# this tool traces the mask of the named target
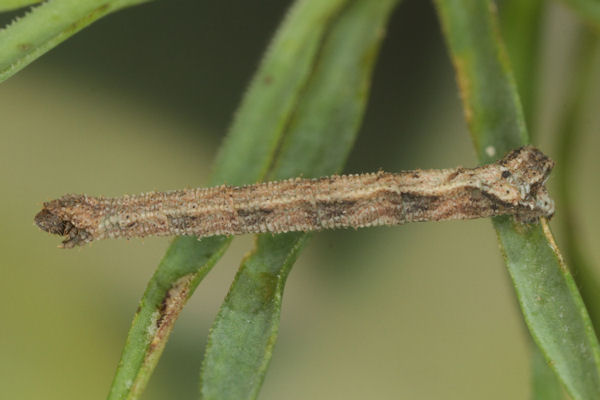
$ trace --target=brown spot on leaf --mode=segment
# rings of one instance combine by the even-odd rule
[[[157,310],[159,314],[156,320],[154,332],[150,345],[151,349],[146,356],[149,357],[151,352],[164,348],[166,339],[170,333],[177,318],[187,300],[191,283],[195,274],[188,274],[178,279],[167,292],[160,305]]]
[[[456,55],[453,59],[457,73],[457,81],[459,88],[460,94],[463,101],[464,107],[464,113],[468,124],[470,125],[472,121],[473,116],[473,112],[471,108],[471,96],[472,98],[471,82],[468,77],[467,65],[468,63],[463,56]]]

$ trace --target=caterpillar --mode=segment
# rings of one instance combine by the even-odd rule
[[[241,186],[223,186],[160,192],[154,192],[110,198],[68,194],[58,199],[43,203],[43,208],[34,218],[36,225],[44,231],[65,237],[61,247],[70,248],[101,239],[122,237],[129,238],[157,235],[194,235],[200,237],[216,235],[235,235],[249,233],[304,231],[343,228],[358,228],[381,225],[395,225],[413,222],[479,218],[502,215],[513,215],[521,222],[532,222],[541,217],[550,218],[554,212],[554,205],[544,185],[554,165],[553,161],[535,147],[524,147],[512,151],[497,162],[479,167],[432,170],[414,170],[395,173],[382,172],[351,175],[336,175],[314,179],[299,178]]]

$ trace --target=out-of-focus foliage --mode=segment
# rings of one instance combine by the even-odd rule
[[[100,18],[114,11],[148,1],[149,0],[109,0],[102,2],[95,0],[50,0],[39,6],[34,8],[24,16],[17,19],[0,31],[0,82],[6,80],[36,59],[71,36]],[[14,8],[15,2],[11,1],[4,9]],[[29,1],[18,4],[23,5],[34,2]]]

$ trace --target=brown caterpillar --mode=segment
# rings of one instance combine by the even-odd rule
[[[355,175],[337,175],[315,179],[296,178],[282,181],[262,183],[238,187],[225,185],[217,187],[151,193],[115,198],[92,197],[84,195],[69,195],[44,203],[44,207],[35,217],[35,222],[42,230],[66,237],[61,247],[70,248],[100,239],[123,237],[129,238],[153,235],[189,235],[204,236],[270,232],[307,231],[352,227],[357,228],[370,226],[403,224],[408,222],[479,218],[509,214],[524,222],[534,221],[540,217],[550,218],[554,212],[554,203],[549,197],[544,185],[554,165],[553,161],[533,147],[523,147],[509,153],[496,163],[470,169],[417,170],[394,173],[383,172]]]

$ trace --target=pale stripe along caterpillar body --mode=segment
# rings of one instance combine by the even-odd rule
[[[394,173],[383,172],[354,175],[338,175],[315,179],[293,179],[242,186],[224,186],[164,192],[154,192],[116,198],[93,197],[84,195],[67,195],[44,204],[44,208],[35,217],[36,224],[45,231],[64,236],[63,247],[69,248],[99,239],[123,237],[128,238],[156,235],[189,235],[204,236],[270,232],[274,233],[403,224],[408,222],[479,218],[509,214],[524,222],[533,221],[540,217],[551,217],[554,212],[554,205],[544,185],[554,165],[553,161],[533,147],[524,147],[509,153],[498,162],[471,169],[460,168],[437,170],[417,170]]]

